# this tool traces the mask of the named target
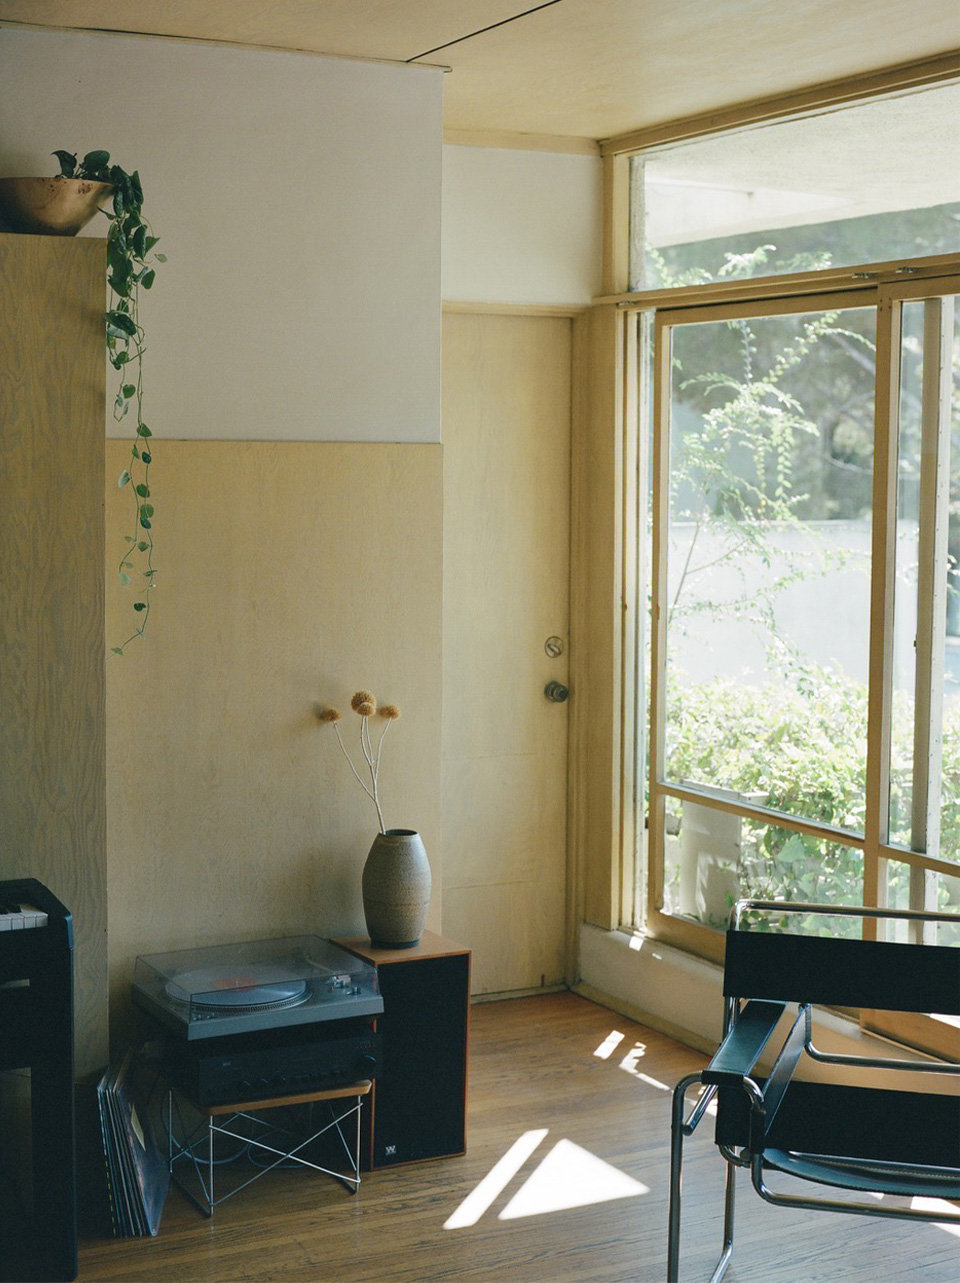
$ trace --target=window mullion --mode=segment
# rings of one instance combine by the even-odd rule
[[[874,471],[868,725],[864,867],[864,903],[869,906],[886,907],[885,881],[880,876],[880,849],[889,838],[890,729],[892,698],[894,593],[896,541],[898,435],[899,416],[901,304],[897,298],[882,297],[878,303],[874,448]],[[865,920],[864,933],[875,934],[876,920]]]
[[[942,752],[942,707],[947,571],[947,534],[950,433],[950,337],[953,325],[944,325],[947,300],[933,299],[925,302],[924,317],[920,510],[928,519],[920,521],[918,557],[918,580],[912,847],[935,856],[939,848],[939,771]]]
[[[667,532],[669,516],[669,467],[672,330],[658,317],[655,323],[653,374],[652,512],[651,599],[651,679],[650,688],[648,849],[650,856],[648,874],[648,917],[655,918],[664,904],[664,868],[666,797],[661,788],[665,767],[664,741],[666,708]]]
[[[643,325],[640,317],[633,317],[621,327],[623,347],[622,373],[623,438],[623,503],[621,616],[623,668],[621,707],[623,748],[620,781],[621,839],[620,923],[637,923],[641,910],[637,872],[642,841],[643,794],[646,727],[645,721],[646,691],[643,663],[643,620],[646,597],[643,591],[644,549],[639,533],[645,528],[644,489],[640,481],[647,476],[641,465],[644,457],[644,419],[640,412],[640,353],[643,343]]]
[[[924,305],[923,372],[921,434],[920,511],[928,517],[919,524],[915,705],[913,762],[913,806],[910,843],[913,849],[934,856],[939,854],[944,668],[948,555],[947,548],[950,442],[951,348],[953,299],[928,299]],[[918,867],[911,868],[910,904],[921,909],[935,908],[937,880]]]

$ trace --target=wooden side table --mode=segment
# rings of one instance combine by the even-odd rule
[[[424,932],[419,945],[405,949],[375,948],[366,935],[336,939],[332,943],[376,966],[384,1010],[375,1023],[381,1038],[381,1068],[361,1115],[361,1167],[369,1169],[432,1158],[452,1156],[465,1153],[470,985],[470,950],[430,932]]]
[[[354,1194],[360,1183],[360,1115],[363,1098],[371,1092],[371,1080],[364,1080],[339,1087],[267,1099],[195,1107],[206,1119],[189,1132],[184,1126],[175,1088],[168,1092],[169,1167],[171,1178],[184,1195],[207,1217],[211,1217],[215,1207],[284,1162],[292,1162],[335,1177]],[[217,1198],[214,1187],[215,1160],[214,1149],[216,1136],[228,1137],[274,1158],[245,1180]],[[328,1105],[327,1120],[320,1126],[297,1134],[294,1141],[281,1150],[267,1142],[278,1130],[259,1116],[277,1107],[308,1105],[323,1101]],[[347,1171],[338,1171],[308,1160],[299,1153],[331,1129],[335,1128],[349,1165]],[[185,1160],[193,1171],[200,1192],[199,1197],[179,1179],[174,1165]],[[232,1129],[241,1121],[263,1130],[256,1136]],[[354,1121],[352,1143],[348,1143],[342,1125],[352,1117]],[[176,1141],[173,1123],[176,1111],[184,1141]]]

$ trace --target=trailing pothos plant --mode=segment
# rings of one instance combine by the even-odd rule
[[[129,487],[134,498],[133,531],[124,536],[124,545],[118,568],[119,582],[127,588],[138,578],[143,580],[132,606],[138,619],[134,631],[119,645],[111,648],[114,654],[122,654],[130,641],[143,636],[150,612],[151,592],[155,577],[153,527],[154,511],[149,474],[153,458],[152,434],[143,417],[143,374],[144,334],[139,319],[139,293],[152,287],[155,277],[154,262],[166,262],[165,255],[153,251],[158,239],[143,216],[143,190],[138,172],[129,173],[111,161],[107,150],[90,151],[79,162],[75,153],[59,150],[53,153],[61,164],[61,177],[107,183],[113,186],[112,209],[101,210],[109,218],[106,249],[110,303],[105,315],[107,356],[119,377],[112,415],[119,421],[133,411],[136,425],[130,460],[118,478],[119,488]]]

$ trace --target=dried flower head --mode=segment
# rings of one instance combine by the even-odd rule
[[[331,708],[324,708],[319,714],[319,720],[323,723],[333,723],[338,722],[341,718],[341,714],[338,709],[330,707]]]
[[[381,717],[390,721],[395,720],[400,717],[401,713],[399,707],[393,704],[387,704],[380,707],[379,714]]]
[[[351,700],[351,708],[361,716],[370,716],[374,714],[377,706],[375,696],[371,693],[364,690],[360,690],[354,694]]]

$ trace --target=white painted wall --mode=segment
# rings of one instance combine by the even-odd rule
[[[443,151],[442,294],[446,301],[585,306],[601,291],[601,161],[593,156],[447,145]]]
[[[0,29],[0,175],[56,173],[55,148],[84,152],[102,146],[127,170],[139,169],[145,187],[145,210],[168,257],[141,309],[149,340],[146,417],[155,435],[180,438],[373,441],[438,441],[440,437],[440,247],[442,72],[426,69],[109,35],[87,35]]]

